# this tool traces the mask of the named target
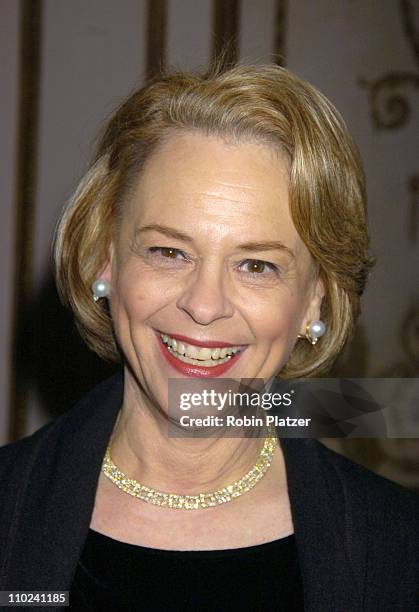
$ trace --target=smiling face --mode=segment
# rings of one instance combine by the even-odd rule
[[[314,278],[312,261],[292,222],[288,202],[288,162],[278,152],[266,145],[252,142],[230,144],[216,137],[187,132],[171,136],[149,159],[125,208],[117,242],[111,249],[111,259],[100,275],[111,283],[111,312],[119,344],[137,379],[153,397],[162,399],[169,378],[192,376],[222,376],[234,378],[270,378],[284,366],[300,332],[304,334],[307,321],[319,318],[319,308],[324,290],[321,281]],[[207,351],[198,352],[206,344]]]

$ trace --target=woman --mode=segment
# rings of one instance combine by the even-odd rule
[[[61,219],[56,240],[57,283],[63,301],[72,307],[80,330],[88,345],[105,359],[121,359],[123,374],[101,384],[67,414],[26,439],[1,449],[2,517],[1,540],[1,589],[70,591],[70,605],[75,609],[223,610],[235,605],[247,610],[409,611],[418,609],[418,507],[415,495],[347,460],[314,440],[263,438],[168,438],[168,380],[216,377],[263,379],[317,376],[327,371],[352,332],[369,267],[364,180],[358,153],[337,111],[319,92],[284,69],[273,66],[242,66],[201,75],[175,74],[163,76],[131,95],[112,117],[99,144],[97,156]],[[249,475],[257,462],[262,476],[252,480]],[[237,494],[221,498],[227,484]]]

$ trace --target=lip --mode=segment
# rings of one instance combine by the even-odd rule
[[[188,364],[178,359],[170,352],[160,336],[160,332],[156,332],[156,336],[161,351],[168,364],[181,374],[185,376],[198,378],[199,377],[206,378],[222,376],[237,362],[245,351],[245,349],[237,353],[226,362],[222,364],[208,367]],[[171,336],[172,338],[183,339],[187,342],[186,337],[178,336]],[[228,345],[224,344],[224,346],[239,346],[237,345]],[[199,345],[204,346],[211,347],[207,345]],[[219,344],[214,346],[220,346]]]
[[[163,334],[180,341],[185,343],[207,348],[228,347],[240,346],[241,347],[247,345],[234,344],[223,341],[213,341],[199,340],[188,337],[183,335],[167,333],[162,331],[156,330],[158,334]]]

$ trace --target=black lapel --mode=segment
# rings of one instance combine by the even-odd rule
[[[365,585],[367,529],[365,511],[362,507],[362,500],[357,498],[356,492],[349,490],[332,461],[333,454],[320,443],[312,439],[284,439],[280,440],[285,459],[288,484],[288,488],[300,565],[303,577],[305,601],[305,611],[357,612],[363,609],[363,592]]]
[[[13,547],[9,555],[6,571],[7,583],[3,588],[9,590],[68,590],[89,528],[102,461],[122,400],[123,385],[121,374],[94,388],[73,410],[56,421],[34,450],[36,454],[26,488],[16,509],[12,537]]]

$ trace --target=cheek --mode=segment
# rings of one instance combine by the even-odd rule
[[[292,344],[298,333],[301,317],[301,299],[299,294],[286,291],[283,295],[276,296],[276,299],[254,301],[252,305],[248,310],[248,317],[252,324],[254,333],[259,342],[265,343],[270,345],[277,344],[282,346]]]
[[[119,274],[115,286],[115,295],[112,301],[112,314],[119,327],[146,322],[149,318],[165,306],[173,297],[168,286],[162,286],[162,283],[156,282],[155,275],[148,273],[143,269],[139,270],[136,266],[125,270]]]

